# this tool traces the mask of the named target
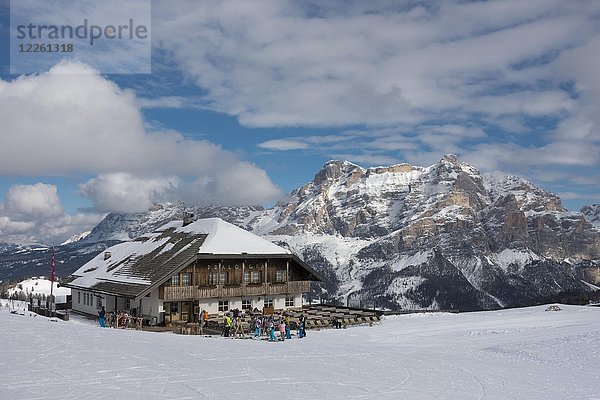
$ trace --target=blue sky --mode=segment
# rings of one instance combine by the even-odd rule
[[[528,178],[540,187],[560,195],[571,211],[600,200],[600,141],[598,108],[600,104],[600,3],[592,1],[555,1],[549,0],[473,2],[435,1],[309,1],[151,1],[151,74],[103,74],[103,65],[77,60],[59,60],[35,74],[10,74],[8,0],[0,0],[0,117],[4,122],[0,132],[0,240],[34,240],[55,241],[93,226],[106,212],[143,210],[155,201],[233,204],[269,204],[310,179],[328,159],[347,159],[365,167],[406,162],[418,165],[431,165],[450,152],[483,171],[502,170]],[[109,50],[100,57],[111,65],[120,65],[119,53]],[[58,7],[61,19],[73,12],[70,7]]]

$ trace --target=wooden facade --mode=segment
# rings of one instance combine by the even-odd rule
[[[303,279],[302,270],[287,259],[245,260],[197,260],[177,273],[159,287],[159,298],[165,301],[230,297],[259,296],[308,292],[310,288],[310,281]]]

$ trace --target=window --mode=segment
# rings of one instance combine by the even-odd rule
[[[178,312],[178,302],[172,302],[171,305],[171,314],[177,314]]]
[[[78,291],[78,304],[82,303],[81,302],[81,293],[82,292]]]
[[[273,307],[273,298],[267,297],[265,297],[264,302],[264,307]]]
[[[252,309],[252,305],[251,300],[243,299],[242,302],[242,310],[248,310]]]
[[[227,284],[227,272],[225,271],[221,271],[220,274],[219,283],[223,285],[226,284]]]
[[[84,294],[84,305],[86,305],[87,307],[88,303],[88,294],[86,291]]]
[[[125,309],[128,310],[131,308],[130,304],[130,300],[131,299],[127,298],[125,300]]]
[[[286,282],[286,270],[277,270],[276,273],[276,282],[279,283]]]
[[[217,281],[218,275],[218,273],[213,271],[209,273],[209,279],[208,284],[211,285],[217,285],[218,283],[218,279]]]
[[[225,301],[219,301],[218,310],[224,312],[229,310],[229,303],[226,299]]]
[[[245,284],[250,283],[251,276],[250,271],[244,271],[243,278],[243,283]]]
[[[191,274],[189,273],[182,273],[181,276],[181,282],[182,286],[189,286],[190,284],[191,278]]]
[[[173,275],[171,279],[171,286],[179,286],[179,275]]]
[[[166,302],[164,303],[163,304],[163,309],[165,313],[165,314],[169,315],[171,311],[171,304],[170,302]]]
[[[96,297],[97,303],[97,307],[98,309],[102,308],[102,298],[99,296]]]
[[[260,272],[258,271],[252,271],[251,274],[251,283],[260,283]]]
[[[294,307],[295,305],[295,298],[290,296],[286,296],[285,301],[285,307]]]

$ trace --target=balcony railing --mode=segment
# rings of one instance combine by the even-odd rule
[[[174,300],[195,299],[225,297],[258,296],[272,295],[292,293],[302,293],[310,291],[310,281],[293,281],[285,283],[274,283],[230,286],[226,285],[218,285],[213,287],[191,286],[172,286],[164,287],[163,300]]]

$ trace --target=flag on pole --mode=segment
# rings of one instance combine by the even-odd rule
[[[52,252],[51,265],[50,280],[52,284],[53,285],[55,278],[55,261],[54,248],[53,246]]]
[[[50,308],[50,317],[52,317],[52,313],[54,300],[53,291],[55,276],[55,258],[54,247],[53,245],[52,250],[51,266],[50,281],[51,281],[50,296],[49,302]]]

